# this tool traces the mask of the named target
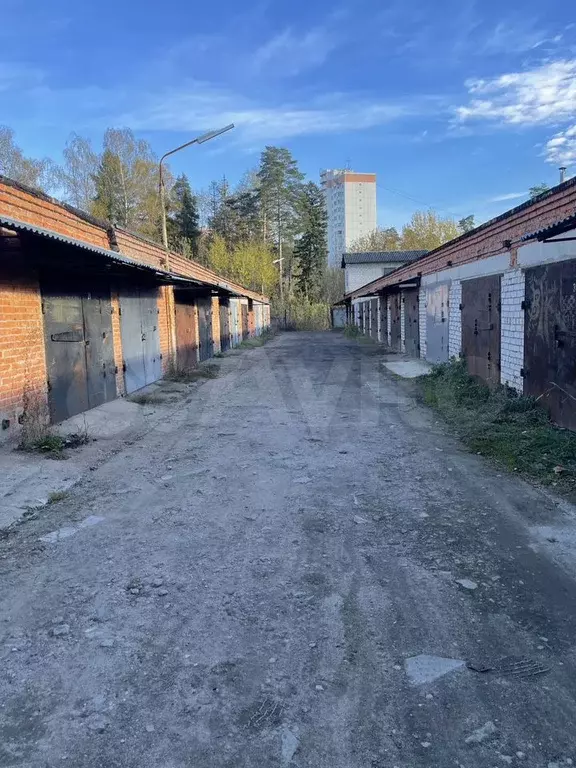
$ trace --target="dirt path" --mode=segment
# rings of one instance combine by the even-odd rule
[[[151,432],[87,476],[70,494],[0,544],[0,766],[99,768],[263,768],[270,766],[345,768],[486,767],[516,765],[544,768],[576,764],[576,592],[571,551],[564,545],[573,530],[573,511],[462,451],[424,409],[414,404],[392,377],[381,372],[374,348],[331,334],[287,334],[230,362],[228,374],[205,384]],[[454,659],[494,668],[480,673],[441,659]],[[530,661],[516,668],[499,662],[510,655]],[[548,673],[523,677],[542,668]]]

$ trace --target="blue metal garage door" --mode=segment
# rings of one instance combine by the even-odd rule
[[[161,378],[162,372],[158,318],[158,293],[156,288],[140,288],[142,289],[123,290],[120,295],[121,329],[126,391],[131,393]]]

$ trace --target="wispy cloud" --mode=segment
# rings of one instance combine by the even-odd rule
[[[337,43],[336,36],[326,28],[318,27],[305,32],[297,32],[289,27],[273,37],[257,49],[252,59],[251,65],[253,70],[258,73],[265,72],[270,75],[295,76],[302,72],[322,65],[336,47]]]
[[[576,112],[576,59],[570,59],[550,62],[530,70],[508,73],[492,79],[478,79],[466,81],[466,85],[472,98],[469,104],[457,108],[457,115],[460,121],[481,120],[499,121],[504,123],[516,125],[531,125],[552,123],[572,118]]]
[[[556,134],[547,142],[544,153],[548,162],[567,166],[576,164],[576,123],[570,127]]]
[[[489,203],[496,203],[503,202],[520,198],[527,196],[526,190],[522,192],[516,192],[506,193],[499,195],[494,196],[490,198],[485,202]]]

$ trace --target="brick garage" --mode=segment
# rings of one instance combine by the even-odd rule
[[[46,320],[42,312],[42,281],[49,275],[51,282],[64,284],[73,274],[77,284],[89,293],[95,279],[104,286],[106,295],[105,306],[110,315],[111,374],[116,395],[124,395],[126,391],[124,370],[126,365],[122,326],[122,291],[127,287],[154,286],[161,365],[159,375],[177,361],[174,286],[193,285],[197,295],[205,295],[210,303],[214,320],[212,330],[216,352],[220,342],[218,295],[242,297],[244,302],[261,301],[269,309],[266,298],[229,281],[210,270],[175,253],[169,253],[156,243],[109,225],[35,191],[0,176],[0,417],[2,425],[0,440],[13,434],[26,409],[33,401],[37,410],[46,413],[49,400],[46,354]]]

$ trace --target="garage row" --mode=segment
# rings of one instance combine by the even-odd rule
[[[186,371],[262,332],[269,326],[269,304],[225,287],[206,283],[129,259],[122,255],[64,238],[48,237],[38,229],[32,231],[0,228],[0,412],[3,438],[26,417],[31,401],[44,403],[53,424],[124,395],[131,394],[161,378],[168,370]]]
[[[446,269],[380,289],[377,293],[352,299],[346,306],[346,320],[394,352],[422,358],[433,363],[447,362],[451,358],[464,357],[469,373],[492,386],[506,384],[522,394],[537,397],[548,410],[554,422],[569,429],[576,429],[576,215],[564,221],[522,238],[512,261],[507,253]]]

